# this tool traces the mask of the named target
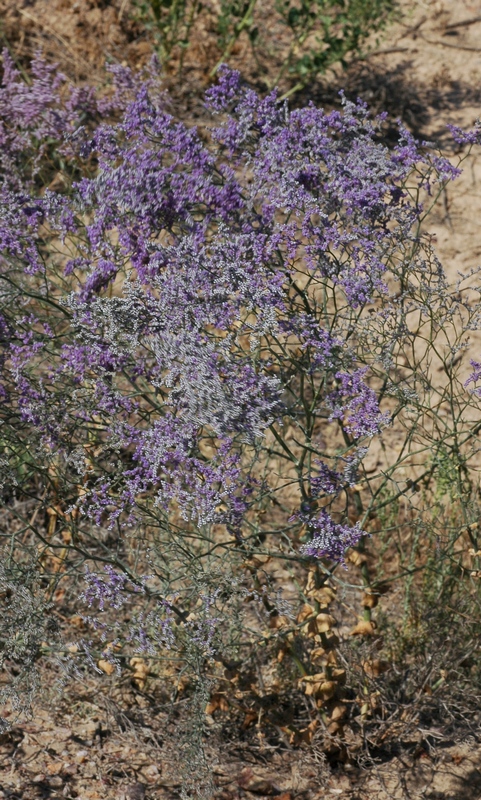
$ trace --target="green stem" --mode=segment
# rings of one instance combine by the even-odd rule
[[[244,16],[236,26],[234,26],[234,32],[223,52],[221,57],[209,74],[209,78],[213,78],[217,72],[219,68],[229,57],[235,44],[243,30],[248,27],[250,18],[257,2],[257,0],[251,0]]]

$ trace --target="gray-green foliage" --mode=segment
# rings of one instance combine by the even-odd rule
[[[7,556],[4,563],[0,565],[0,611],[2,619],[0,630],[0,672],[4,678],[3,684],[0,688],[0,704],[3,709],[9,702],[11,718],[8,722],[0,716],[0,732],[7,729],[17,713],[29,713],[31,700],[38,688],[38,675],[36,664],[44,639],[54,637],[56,627],[55,620],[48,614],[50,606],[40,585],[37,571],[34,565],[27,566],[16,563]]]

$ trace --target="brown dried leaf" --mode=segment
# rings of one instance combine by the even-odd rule
[[[347,560],[355,566],[359,566],[367,561],[366,555],[354,549],[349,552],[347,556]]]
[[[322,613],[317,615],[315,623],[316,627],[318,633],[326,633],[332,629],[336,625],[336,621],[334,617],[326,613]]]
[[[297,619],[297,623],[301,623],[305,620],[315,615],[315,609],[310,605],[304,604],[298,614]]]
[[[343,685],[345,684],[346,680],[346,670],[341,668],[334,668],[331,672],[332,677],[338,684]]]
[[[332,735],[337,735],[342,736],[344,729],[343,725],[338,721],[333,721],[328,724],[327,728],[328,732]]]
[[[115,670],[115,666],[111,663],[105,660],[101,659],[97,662],[97,664],[98,668],[103,672],[109,676],[112,675]]]
[[[324,681],[320,686],[317,693],[325,702],[330,699],[335,695],[337,688],[337,683],[334,681]]]
[[[313,600],[317,601],[321,607],[328,607],[332,603],[335,598],[335,591],[329,587],[325,586],[320,588],[314,588],[307,592],[308,597]]]
[[[347,712],[347,707],[342,703],[335,703],[330,712],[330,717],[331,721],[338,721],[344,718]]]
[[[177,685],[177,690],[179,693],[183,691],[189,686],[190,682],[189,677],[186,675],[182,675],[179,679]]]
[[[85,622],[81,616],[79,615],[74,615],[69,618],[69,623],[73,626],[81,630],[84,630],[86,626]]]
[[[306,581],[305,588],[305,594],[308,595],[314,590],[316,589],[316,581],[317,567],[315,566],[309,569]]]
[[[268,625],[269,625],[269,628],[276,630],[287,627],[289,624],[289,619],[282,615],[278,614],[270,617]]]
[[[312,663],[318,663],[327,664],[328,657],[328,653],[323,647],[319,647],[312,650],[310,655],[310,659]]]
[[[212,695],[210,702],[206,706],[205,712],[207,715],[211,715],[218,709],[224,712],[228,711],[229,705],[227,700],[224,694],[218,693]]]
[[[257,568],[264,566],[271,560],[271,556],[264,554],[256,554],[249,559],[250,564],[251,564]]]
[[[298,679],[298,683],[307,683],[305,684],[321,683],[325,678],[325,674],[326,673],[322,672],[317,674],[311,675],[306,675]]]
[[[357,624],[351,631],[351,635],[356,635],[369,636],[374,635],[376,624],[374,621],[372,621],[361,619]]]
[[[258,718],[258,714],[256,711],[252,710],[248,710],[245,715],[242,727],[244,730],[251,726],[254,722],[256,722]]]
[[[130,659],[130,665],[134,671],[136,676],[145,677],[149,674],[149,667],[147,663],[143,658],[139,657],[134,657]]]
[[[306,675],[299,679],[298,683],[302,686],[304,684],[303,688],[306,695],[311,696],[318,694],[321,686],[325,681],[327,675],[323,672],[313,675]]]
[[[379,595],[370,593],[365,593],[363,597],[362,603],[364,607],[370,609],[374,608],[378,605],[379,599]]]
[[[306,728],[298,730],[294,730],[287,728],[282,729],[286,732],[290,734],[290,744],[294,746],[298,746],[302,743],[310,744],[311,743],[316,730],[320,722],[316,719],[311,722]]]
[[[360,662],[364,672],[370,677],[376,678],[389,669],[389,664],[387,661],[380,659],[367,659]]]

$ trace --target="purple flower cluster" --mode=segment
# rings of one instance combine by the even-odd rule
[[[317,459],[313,462],[318,466],[318,475],[311,478],[311,490],[313,498],[317,498],[320,494],[333,495],[338,494],[344,483],[342,475],[336,471],[328,467],[328,465]]]
[[[329,558],[344,563],[344,555],[347,549],[356,546],[364,534],[358,523],[353,527],[336,523],[323,508],[317,516],[313,517],[301,512],[296,516],[300,523],[308,525],[312,538],[309,542],[301,546],[300,551],[302,555],[314,558]]]
[[[106,67],[112,77],[111,93],[102,95],[93,87],[68,85],[67,78],[57,70],[57,65],[47,63],[39,52],[32,61],[30,68],[31,77],[28,83],[15,66],[8,50],[4,47],[1,56],[3,70],[0,88],[0,170],[2,190],[11,189],[21,193],[26,189],[30,192],[35,189],[35,179],[39,180],[40,173],[49,182],[55,178],[55,171],[51,171],[52,164],[61,169],[58,154],[68,161],[77,151],[88,152],[89,131],[97,126],[100,120],[113,119],[126,107],[134,92],[141,86],[154,86],[158,80],[159,66],[155,57],[142,76],[133,74],[129,69],[116,65]],[[45,172],[48,164],[50,173]]]
[[[115,570],[110,564],[105,564],[104,569],[106,574],[105,578],[100,577],[86,568],[85,579],[87,586],[80,599],[86,602],[90,608],[96,601],[100,610],[103,611],[106,604],[113,608],[118,609],[123,605],[126,599],[126,586],[128,579],[126,575]],[[133,590],[140,591],[140,587],[134,585]]]
[[[284,333],[295,334],[304,350],[309,348],[308,353],[309,366],[307,372],[312,375],[321,370],[334,369],[336,364],[342,362],[345,343],[340,337],[334,336],[332,332],[322,328],[315,316],[304,314],[299,314],[279,321],[279,327]]]
[[[363,368],[351,373],[337,372],[335,376],[337,383],[336,389],[328,395],[327,401],[332,410],[330,419],[341,419],[345,430],[356,439],[367,436],[371,437],[379,433],[383,427],[389,424],[391,419],[389,413],[381,413],[375,391],[366,385],[364,378],[369,369]]]
[[[447,125],[448,128],[454,140],[457,144],[462,146],[467,145],[481,144],[481,122],[478,118],[475,123],[474,128],[470,131],[466,131],[459,127],[454,125]]]
[[[155,655],[158,651],[159,647],[169,650],[175,645],[174,618],[172,610],[168,602],[165,601],[160,603],[161,609],[134,615],[130,622],[127,640],[129,644],[134,644],[134,652],[150,655]]]
[[[476,361],[471,359],[470,364],[473,369],[473,371],[464,384],[465,388],[470,385],[468,384],[475,383],[480,380],[481,376],[481,362]],[[481,396],[481,387],[476,387],[470,391],[475,394]]]

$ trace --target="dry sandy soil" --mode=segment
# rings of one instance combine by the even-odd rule
[[[38,705],[34,718],[0,737],[0,800],[54,798],[150,800],[179,797],[178,781],[160,744],[171,722],[164,707],[153,708],[150,697],[126,679],[107,678],[70,683],[52,705]],[[333,104],[336,90],[343,84],[350,96],[361,95],[377,112],[386,108],[393,117],[399,116],[419,136],[447,143],[446,123],[470,127],[481,112],[481,2],[462,0],[435,0],[415,3],[404,1],[405,17],[388,30],[376,51],[365,60],[352,64],[345,76],[334,75],[314,89],[315,102]],[[279,800],[339,798],[358,800],[481,800],[481,746],[473,739],[436,745],[436,732],[419,730],[409,748],[390,760],[362,770],[345,767],[331,769],[319,758],[300,750],[283,759],[259,748],[254,752],[230,752],[215,769],[219,799],[279,796]],[[152,48],[144,32],[129,21],[130,0],[105,3],[89,0],[0,0],[0,28],[17,57],[23,61],[38,44],[75,80],[100,80],[105,56],[137,66],[145,62]],[[444,195],[429,222],[429,231],[437,237],[439,255],[450,277],[481,263],[481,156],[473,155],[465,164],[464,173]],[[184,113],[194,107],[198,85],[194,79],[177,101]]]

